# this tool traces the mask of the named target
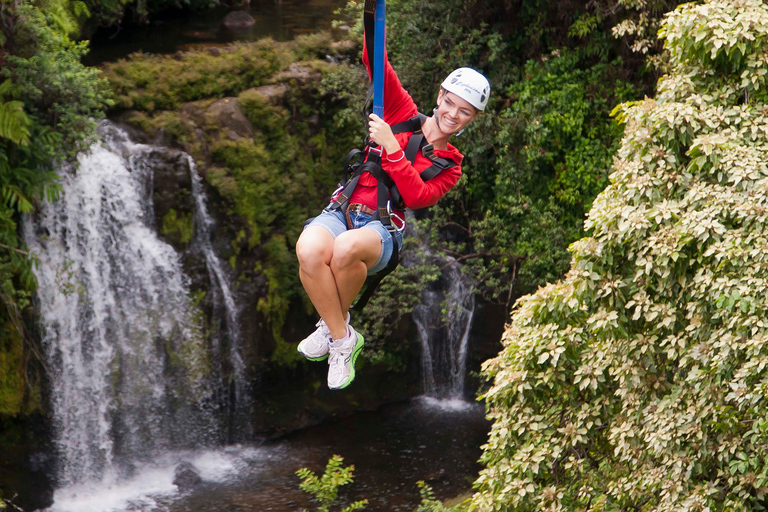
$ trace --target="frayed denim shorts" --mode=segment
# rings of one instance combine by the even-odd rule
[[[373,215],[357,211],[349,211],[350,219],[352,223],[353,229],[362,228],[366,228],[374,230],[380,237],[382,242],[381,253],[379,258],[375,264],[368,270],[368,275],[373,275],[384,269],[393,253],[393,238],[390,233],[379,220],[371,220]],[[342,233],[348,230],[343,214],[340,210],[335,211],[324,211],[305,226],[321,226],[331,233],[334,239]],[[398,250],[402,248],[403,232],[395,232],[395,239],[397,240]]]

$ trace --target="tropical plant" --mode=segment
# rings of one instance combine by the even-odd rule
[[[659,81],[656,98],[624,104],[615,112],[626,128],[607,188],[594,202],[586,225],[591,235],[571,245],[572,265],[565,279],[521,299],[505,334],[502,354],[484,364],[484,374],[494,381],[485,398],[494,423],[481,460],[486,466],[476,483],[475,507],[482,511],[529,510],[743,511],[764,509],[768,487],[768,333],[768,287],[765,249],[768,245],[768,110],[765,91],[768,72],[768,7],[760,0],[713,0],[703,4],[684,4],[667,17],[661,30],[670,72]]]
[[[328,512],[338,499],[338,491],[340,487],[353,482],[353,476],[354,466],[343,467],[343,457],[334,454],[329,460],[323,474],[319,477],[312,471],[306,468],[299,469],[296,473],[302,480],[299,486],[301,490],[313,496],[318,503],[318,511],[323,512]],[[338,512],[350,512],[364,508],[368,504],[366,499],[352,503]]]
[[[94,139],[94,128],[109,102],[104,82],[95,70],[81,65],[80,60],[88,45],[71,41],[68,34],[78,32],[78,18],[87,15],[83,2],[51,0],[38,3],[24,1],[0,4],[2,76],[0,87],[0,304],[0,409],[0,413],[13,415],[34,410],[40,403],[39,372],[45,367],[35,342],[26,334],[25,319],[36,284],[31,268],[37,261],[25,249],[19,233],[20,215],[32,212],[36,201],[56,198],[60,191],[54,167],[88,146]]]

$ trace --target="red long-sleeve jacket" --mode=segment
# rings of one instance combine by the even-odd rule
[[[412,209],[424,208],[433,205],[457,183],[461,176],[461,163],[464,156],[448,142],[446,150],[435,149],[433,155],[456,162],[456,166],[444,170],[425,183],[421,178],[420,173],[433,164],[431,160],[418,152],[413,165],[405,158],[403,152],[413,132],[405,132],[394,135],[400,145],[400,150],[393,154],[382,154],[382,167],[390,176],[396,184],[406,206]],[[390,126],[409,119],[418,114],[418,110],[410,95],[403,87],[390,63],[385,51],[384,100],[383,120]],[[377,205],[377,179],[367,171],[361,177],[350,199],[350,203],[360,203],[375,209]],[[370,76],[370,67],[367,55],[367,49],[364,44],[362,60]]]

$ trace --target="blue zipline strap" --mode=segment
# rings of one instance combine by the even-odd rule
[[[375,70],[373,79],[374,79],[373,113],[383,118],[384,107],[384,80],[385,70],[384,66],[386,23],[386,9],[385,0],[376,0],[375,21],[374,58],[375,62],[373,68]]]

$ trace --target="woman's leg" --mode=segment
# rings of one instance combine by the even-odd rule
[[[375,230],[359,228],[347,231],[338,236],[335,241],[330,267],[334,277],[338,291],[339,303],[342,311],[347,311],[365,283],[368,271],[379,260],[382,250],[382,243],[380,235]]]
[[[310,224],[302,233],[297,243],[296,251],[300,266],[300,279],[306,292],[321,318],[325,321],[332,333],[344,335],[345,331],[345,317],[348,307],[342,310],[339,300],[339,295],[335,279],[330,267],[334,249],[334,239],[330,232],[323,227]]]
[[[302,233],[297,243],[296,250],[300,266],[300,279],[311,301],[331,332],[332,338],[339,339],[346,335],[346,314],[365,281],[368,269],[375,265],[381,255],[382,245],[381,238],[377,232],[370,229],[356,229],[345,231],[337,236],[335,240],[328,230],[320,226],[310,225]]]

